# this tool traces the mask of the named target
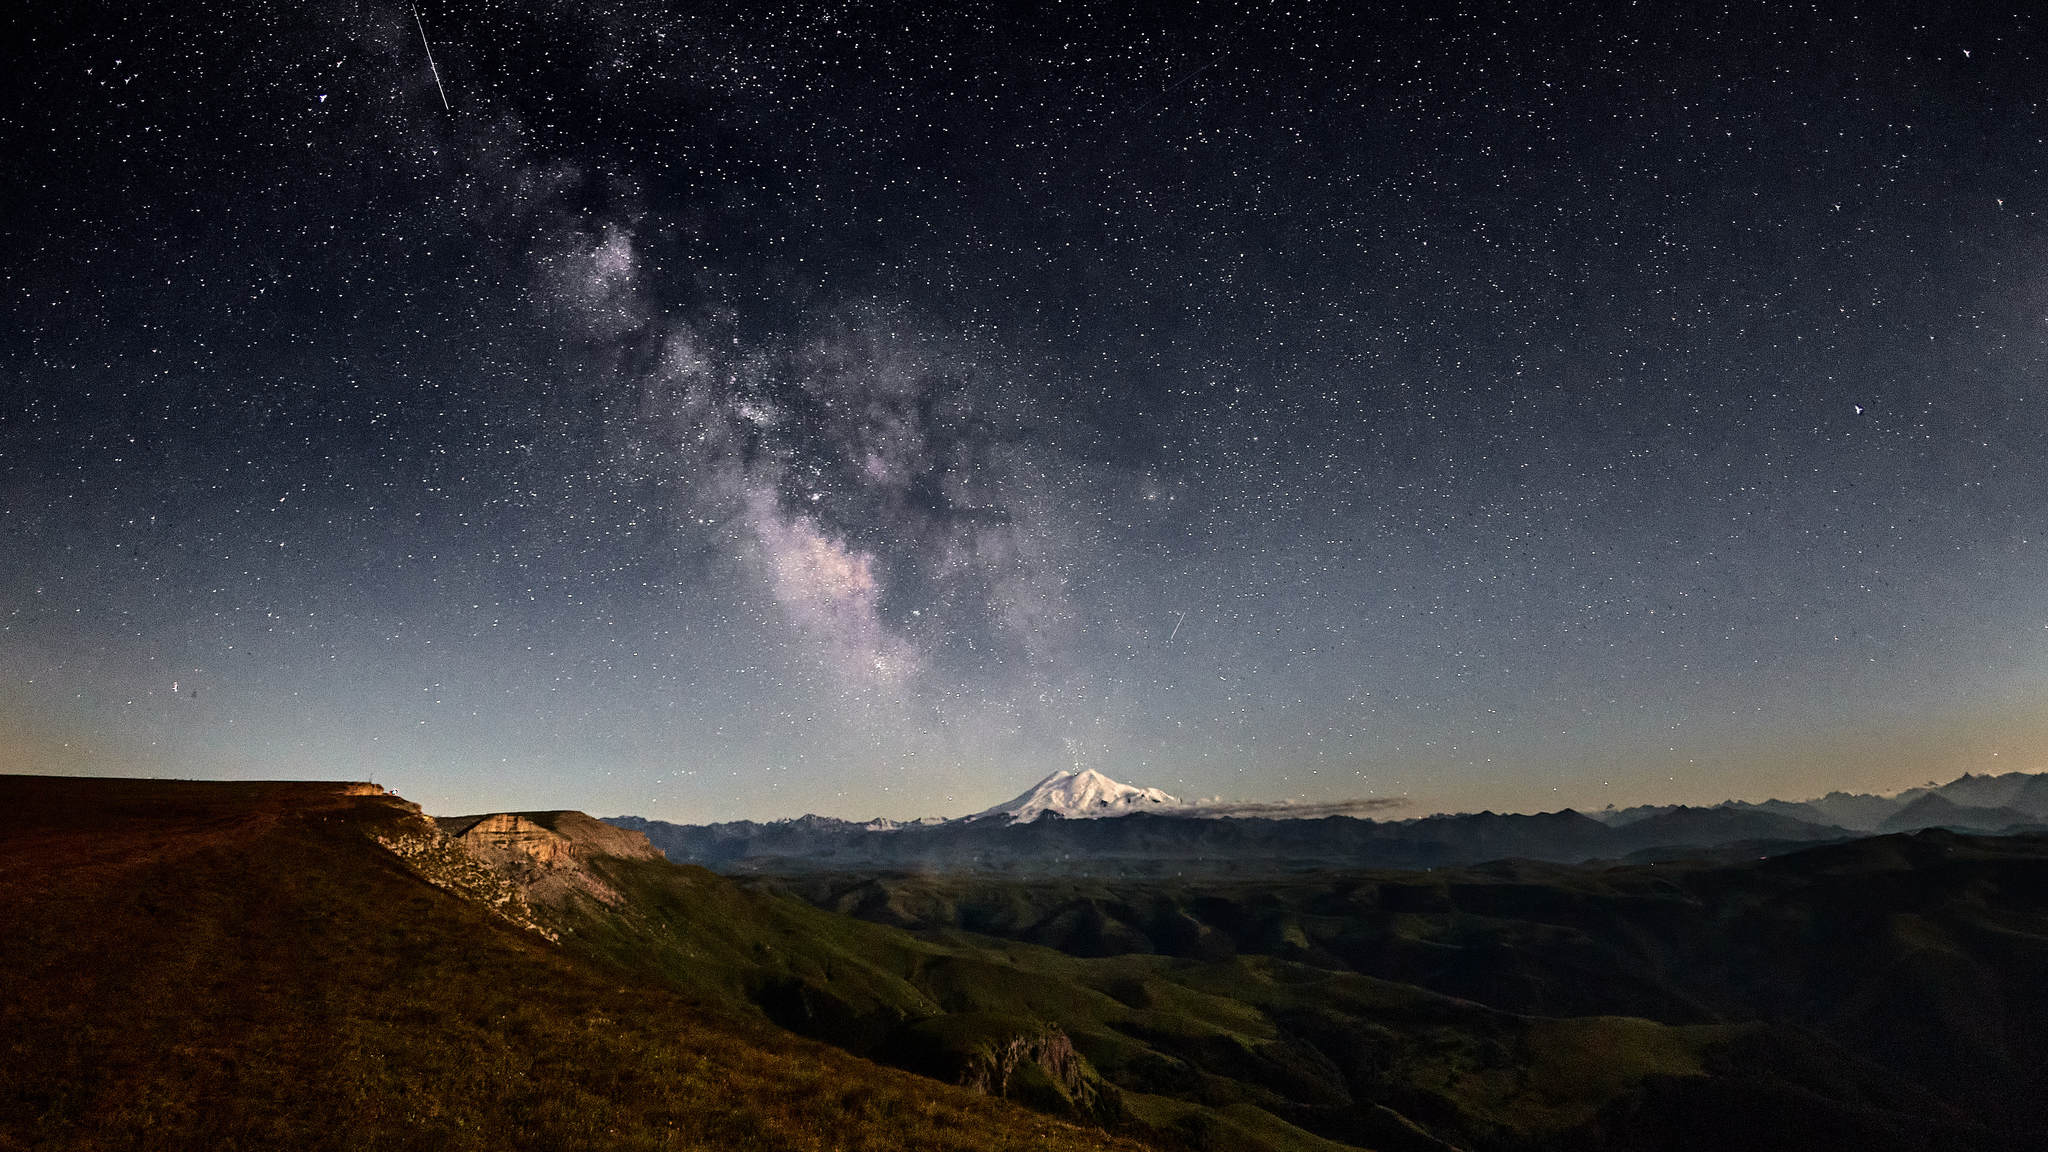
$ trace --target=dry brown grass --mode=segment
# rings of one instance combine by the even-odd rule
[[[411,1148],[916,1150],[1133,1148],[1137,1146],[800,1040],[760,1023],[723,1016],[573,958],[412,877],[368,835],[399,812],[391,800],[336,795],[331,786],[0,778],[0,1148],[101,1149]]]

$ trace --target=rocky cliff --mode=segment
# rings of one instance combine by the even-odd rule
[[[661,859],[661,855],[642,833],[617,828],[575,811],[503,813],[434,818],[421,815],[400,834],[379,836],[379,840],[431,883],[489,907],[516,924],[555,940],[559,934],[536,913],[583,896],[607,905],[617,905],[623,897],[588,865],[593,858]]]

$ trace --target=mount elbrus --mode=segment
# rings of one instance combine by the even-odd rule
[[[1188,806],[1157,788],[1143,788],[1122,784],[1093,769],[1056,771],[1007,803],[996,805],[966,819],[977,820],[1006,817],[1010,823],[1030,823],[1045,813],[1068,819],[1120,816],[1140,811],[1174,811]]]

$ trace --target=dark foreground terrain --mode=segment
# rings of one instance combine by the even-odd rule
[[[629,978],[422,880],[375,838],[416,834],[419,818],[395,798],[342,795],[337,784],[202,783],[0,777],[0,1149],[888,1149],[1109,1148],[1134,1146],[947,1085],[860,1060],[740,1015],[707,1009],[655,981]]]
[[[1342,872],[1192,881],[825,874],[738,881],[662,859],[643,838],[572,813],[491,814],[430,821],[397,799],[311,784],[208,784],[0,777],[0,1147],[474,1147],[1460,1149],[2022,1149],[2048,1127],[2048,841],[1930,832],[1855,840],[1748,863],[1598,866],[1510,863],[1432,872]]]

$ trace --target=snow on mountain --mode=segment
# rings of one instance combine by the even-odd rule
[[[1119,783],[1092,769],[1055,772],[1012,800],[967,817],[972,820],[1007,814],[1015,823],[1030,823],[1047,811],[1068,818],[1093,818],[1119,816],[1139,811],[1166,811],[1183,807],[1183,802],[1157,788],[1142,788]]]
[[[890,831],[939,825],[949,822],[943,817],[924,817],[908,820],[896,820],[885,817],[879,817],[861,826],[863,830],[873,832]]]

